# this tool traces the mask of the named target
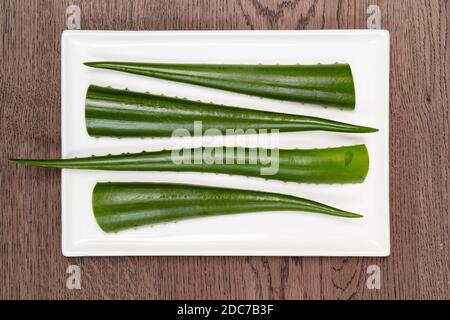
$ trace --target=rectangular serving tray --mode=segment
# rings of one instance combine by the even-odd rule
[[[365,143],[370,153],[370,168],[366,181],[361,184],[338,185],[302,184],[235,176],[201,173],[125,172],[62,170],[61,192],[62,208],[62,252],[66,256],[184,255],[333,256],[388,256],[390,251],[389,223],[389,32],[382,30],[323,30],[315,31],[159,31],[152,32],[119,31],[65,31],[62,36],[62,105],[62,158],[68,157],[170,149],[180,144],[173,139],[92,138],[87,134],[84,119],[84,101],[88,85],[93,84],[168,95],[264,110],[316,116],[379,128],[379,132],[371,134],[349,134],[325,132],[280,133],[280,148],[302,148],[329,147]],[[93,186],[99,181],[129,181],[174,182],[258,190],[283,193],[311,199],[364,215],[362,219],[346,219],[305,212],[265,212],[211,217],[143,227],[111,234],[104,233],[95,222],[91,206]],[[356,107],[354,111],[342,111],[338,109],[265,99],[117,72],[87,68],[82,62],[95,60],[182,63],[288,64],[349,63],[352,67],[356,91]],[[251,146],[255,139],[240,137],[228,142]],[[214,138],[202,143],[219,143]],[[194,139],[198,146],[202,141]]]

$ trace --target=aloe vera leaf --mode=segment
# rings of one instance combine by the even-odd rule
[[[95,219],[102,230],[106,232],[115,232],[120,230],[144,225],[161,223],[191,218],[230,214],[270,211],[300,211],[313,212],[348,218],[359,218],[361,215],[338,209],[318,202],[283,194],[193,185],[162,183],[114,182],[98,182],[93,190],[92,205]]]
[[[304,183],[360,183],[364,181],[369,168],[369,155],[365,145],[355,145],[334,148],[316,149],[289,149],[270,150],[241,148],[242,152],[235,148],[230,152],[226,149],[222,149],[217,152],[213,149],[198,148],[175,151],[143,152],[139,153],[88,157],[82,158],[47,160],[10,160],[19,163],[31,166],[55,168],[105,170],[134,171],[162,171],[193,172],[209,172],[261,177],[271,179]],[[272,174],[263,176],[261,169],[270,167],[277,169]],[[193,158],[200,153],[200,162],[196,163]],[[206,150],[209,161],[206,161]],[[274,161],[278,161],[277,166]]]
[[[87,91],[85,106],[85,120],[88,133],[92,136],[132,137],[164,137],[171,136],[175,130],[184,129],[188,130],[190,134],[194,134],[195,122],[200,120],[204,134],[211,134],[210,129],[216,129],[225,134],[227,129],[236,130],[271,130],[276,129],[281,132],[304,131],[316,130],[355,133],[365,133],[378,131],[377,129],[361,126],[343,123],[315,117],[269,112],[214,104],[169,97],[148,94],[91,85]]]
[[[285,65],[240,65],[226,64],[222,65],[214,64],[180,64],[119,62],[98,61],[94,62],[84,62],[86,66],[124,72],[162,79],[180,82],[267,98],[337,107],[344,109],[355,109],[355,93],[353,77],[350,65],[346,64]]]

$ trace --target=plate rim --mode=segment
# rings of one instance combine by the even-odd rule
[[[67,96],[66,91],[67,72],[65,67],[67,56],[67,42],[71,37],[79,35],[110,35],[169,36],[230,35],[247,36],[256,35],[260,36],[277,34],[284,35],[378,35],[383,37],[385,49],[384,53],[386,60],[384,73],[385,91],[385,99],[384,106],[386,110],[385,114],[386,132],[384,139],[385,151],[384,160],[386,165],[384,174],[386,178],[384,187],[386,191],[384,207],[388,208],[384,223],[386,227],[384,249],[369,251],[350,251],[317,250],[307,251],[303,250],[295,251],[275,251],[253,250],[249,252],[222,251],[220,252],[208,250],[194,250],[190,252],[182,251],[173,251],[159,252],[148,250],[126,250],[109,251],[105,250],[79,250],[71,248],[65,235],[68,226],[64,212],[66,202],[64,189],[67,169],[61,169],[61,190],[60,194],[61,204],[61,247],[63,256],[68,257],[99,256],[276,256],[333,257],[340,256],[363,257],[387,257],[391,254],[390,205],[390,164],[390,132],[389,128],[390,108],[389,100],[390,96],[390,34],[388,30],[382,29],[319,29],[315,30],[157,30],[153,31],[137,30],[64,30],[61,35],[61,78],[60,82],[61,88],[61,156],[65,155],[65,135],[64,126],[66,115]]]

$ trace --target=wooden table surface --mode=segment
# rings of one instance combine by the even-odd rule
[[[154,1],[31,1],[1,0],[0,4],[1,58],[0,97],[1,148],[0,203],[1,216],[0,225],[0,298],[85,299],[89,298],[212,299],[392,299],[450,298],[449,210],[450,172],[449,122],[450,70],[450,1],[377,0],[365,1],[310,0]],[[140,30],[302,29],[367,29],[367,9],[370,4],[378,5],[381,11],[381,27],[391,32],[390,115],[390,152],[391,256],[386,258],[275,257],[106,257],[66,258],[61,255],[60,174],[57,170],[31,169],[9,164],[6,159],[13,157],[58,157],[60,153],[60,36],[66,25],[66,9],[71,3],[80,6],[81,29]],[[68,265],[78,265],[81,269],[81,290],[69,290],[66,286]],[[381,289],[370,289],[366,286],[367,268],[372,265],[380,266]]]

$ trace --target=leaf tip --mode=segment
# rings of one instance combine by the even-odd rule
[[[370,133],[374,132],[378,132],[379,130],[380,129],[369,127],[368,128],[368,132]]]
[[[94,62],[83,62],[83,65],[90,67],[96,67],[96,64],[98,63]]]
[[[378,132],[379,130],[379,129],[371,127],[363,126],[362,125],[359,129],[359,132],[362,133],[371,133]]]
[[[349,218],[363,218],[364,216],[360,214],[354,213],[349,212],[348,215]]]

